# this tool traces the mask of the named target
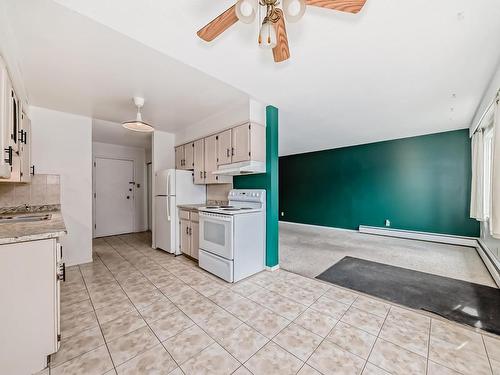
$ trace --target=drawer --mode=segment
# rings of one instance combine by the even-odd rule
[[[190,220],[190,211],[186,210],[182,210],[182,208],[179,213],[179,218],[183,220]]]
[[[233,282],[233,261],[228,260],[200,249],[199,252],[199,266],[209,272],[215,275],[228,282]]]
[[[199,222],[199,213],[197,211],[195,212],[192,211],[190,214],[190,220],[195,222]]]

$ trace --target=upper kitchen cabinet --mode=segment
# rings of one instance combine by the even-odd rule
[[[185,145],[184,146],[184,152],[185,158],[184,169],[189,170],[193,170],[194,168],[194,142],[192,142]]]
[[[194,166],[194,142],[192,142],[187,144],[175,147],[175,161],[176,169],[188,170],[192,170]]]
[[[181,146],[177,146],[175,149],[175,168],[178,169],[183,169],[184,159],[185,159],[184,154],[184,147],[182,144]]]
[[[19,135],[20,133],[20,181],[27,183],[31,181],[31,121],[23,111],[21,114],[20,130]]]
[[[265,127],[255,124],[246,123],[235,127],[218,134],[218,165],[223,165],[247,161],[258,161],[265,162],[266,155],[265,134]]]
[[[5,64],[0,57],[0,139],[2,155],[0,158],[0,182],[30,182],[31,152],[30,147],[31,135],[30,130],[31,126],[28,117],[23,112],[21,106],[21,102],[18,98],[12,85]]]
[[[205,173],[204,154],[204,146],[205,142],[203,138],[194,142],[193,152],[194,166],[193,165],[194,171],[194,184],[205,184],[204,171]]]
[[[232,157],[232,130],[230,129],[220,133],[216,136],[217,142],[217,165],[227,164],[231,163]]]
[[[266,150],[265,127],[255,124],[243,124],[232,129],[232,135],[231,139],[232,145],[232,153],[231,151],[232,158],[231,162],[234,163],[251,160],[264,162],[266,158]]]
[[[204,184],[232,183],[232,177],[214,175],[213,172],[217,171],[217,162],[218,152],[217,147],[218,135],[215,135],[204,138],[204,165],[203,172]],[[195,171],[199,168],[195,167]],[[196,176],[195,181],[196,183]]]

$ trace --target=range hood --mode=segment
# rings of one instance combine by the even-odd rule
[[[215,175],[230,176],[244,175],[253,174],[266,173],[266,163],[259,161],[244,161],[246,162],[241,162],[224,165],[219,166],[217,171],[211,172]]]

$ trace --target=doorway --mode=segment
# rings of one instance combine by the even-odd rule
[[[134,219],[135,215],[134,200],[134,162],[131,160],[127,160],[107,158],[95,158],[95,188],[94,192],[95,206],[94,232],[96,237],[107,236],[134,232]]]

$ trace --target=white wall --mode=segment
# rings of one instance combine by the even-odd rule
[[[496,72],[492,78],[488,87],[485,92],[481,101],[477,109],[471,124],[470,123],[470,128],[472,132],[477,125],[481,117],[489,105],[493,100],[496,94],[500,88],[500,63]]]
[[[32,123],[32,160],[38,174],[60,174],[62,212],[68,233],[61,240],[64,247],[64,256],[66,265],[80,264],[92,261],[92,122],[90,118],[75,115],[31,106],[30,111]]]
[[[175,133],[175,143],[178,145],[215,133],[223,129],[229,128],[242,123],[249,121],[260,124],[265,126],[265,105],[253,99],[249,99],[249,100],[236,106],[231,107],[222,112],[213,115],[199,122],[189,126]]]
[[[147,222],[146,169],[145,159],[146,155],[146,150],[143,148],[118,145],[99,142],[92,142],[93,154],[93,159],[98,158],[105,158],[127,160],[133,161],[134,165],[134,178],[136,185],[134,195],[135,207],[134,226],[134,230],[138,232],[147,230]],[[95,223],[95,215],[93,215],[93,226]],[[140,187],[136,187],[138,183]],[[95,187],[95,180],[94,182],[94,189]]]

